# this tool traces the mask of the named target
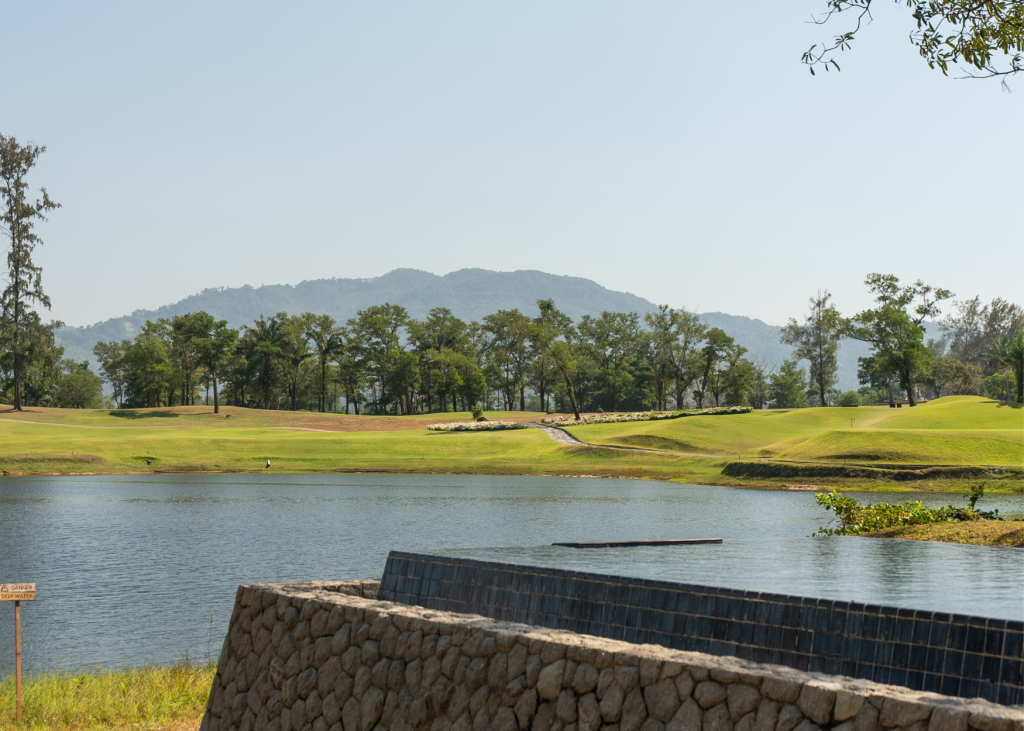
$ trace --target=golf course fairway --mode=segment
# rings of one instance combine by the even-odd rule
[[[404,417],[356,416],[222,407],[217,416],[209,406],[130,410],[82,410],[31,408],[24,412],[0,411],[0,469],[5,475],[106,474],[169,472],[267,472],[288,472],[375,471],[415,473],[555,475],[638,478],[762,488],[814,489],[832,486],[856,490],[960,490],[965,480],[984,481],[987,490],[1020,492],[1024,486],[1024,410],[1019,406],[976,397],[948,397],[912,408],[869,407],[758,411],[748,413],[569,427],[565,430],[588,446],[560,444],[538,429],[453,433],[426,431],[427,423],[470,419],[468,414],[435,414]],[[543,414],[488,411],[487,418],[538,422]]]

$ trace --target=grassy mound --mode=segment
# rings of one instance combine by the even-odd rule
[[[1024,427],[1024,405],[1004,403],[977,396],[949,396],[912,408],[886,409],[886,416],[872,422],[872,427],[886,429],[968,430],[987,429],[1003,429],[1021,431]],[[861,409],[846,409],[847,413]]]
[[[830,431],[802,441],[798,444],[774,453],[773,457],[784,460],[898,464],[948,465],[1019,465],[1024,463],[1024,445],[1015,441],[972,435],[941,435],[894,431]]]
[[[698,446],[686,441],[657,435],[645,434],[638,434],[624,436],[607,443],[619,446],[670,452],[699,453],[702,449]]]
[[[673,421],[569,427],[567,431],[586,443],[643,447],[651,449],[801,461],[931,465],[942,464],[1020,466],[1024,461],[1024,409],[987,399],[966,396],[945,398],[912,408],[892,409],[887,407],[819,408],[784,411],[758,411],[718,419],[697,418]]]
[[[980,520],[964,523],[944,523],[925,525],[903,526],[862,534],[867,537],[874,537],[932,541],[991,546],[1024,547],[1024,521],[998,521]]]

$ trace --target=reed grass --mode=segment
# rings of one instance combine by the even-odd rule
[[[197,728],[206,704],[215,671],[215,664],[198,664],[187,660],[171,666],[118,669],[95,668],[88,671],[75,673],[59,671],[34,674],[22,677],[23,719],[20,727],[16,725],[15,694],[15,679],[13,675],[0,679],[0,729],[31,729],[35,731],[120,729],[130,727],[145,729],[177,729]]]

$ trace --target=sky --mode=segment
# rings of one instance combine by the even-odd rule
[[[808,22],[825,0],[776,3],[440,2],[6,3],[0,57],[9,88],[0,104],[0,133],[48,147],[31,179],[63,204],[38,231],[46,243],[37,253],[54,317],[74,326],[168,304],[209,287],[290,283],[323,278],[367,278],[405,266],[442,274],[463,268],[528,269],[579,276],[671,306],[754,317],[776,325],[803,314],[810,295],[827,288],[846,315],[871,305],[862,281],[872,271],[949,288],[960,297],[1024,299],[1024,79],[1013,79],[1007,94],[996,81],[950,79],[928,68],[906,37],[913,24],[904,2],[877,3],[873,21],[838,59],[843,71],[810,76],[799,54],[849,27],[844,17],[822,28]]]

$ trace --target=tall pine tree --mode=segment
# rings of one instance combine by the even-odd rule
[[[40,197],[30,201],[29,186],[25,179],[46,148],[32,145],[21,146],[15,138],[0,135],[0,224],[10,243],[7,259],[7,285],[1,293],[3,337],[7,342],[12,360],[13,382],[13,409],[22,411],[22,384],[26,363],[26,330],[35,313],[31,309],[32,305],[41,305],[49,310],[50,301],[43,291],[41,283],[41,268],[34,264],[31,256],[36,245],[43,243],[34,230],[36,222],[46,221],[46,214],[61,206],[50,199],[45,188],[40,188]]]

